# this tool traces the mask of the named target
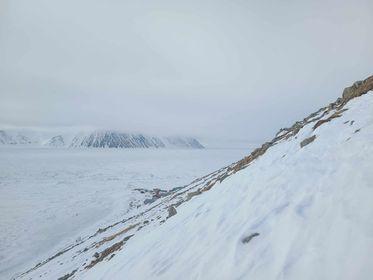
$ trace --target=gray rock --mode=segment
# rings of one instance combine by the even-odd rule
[[[172,205],[168,208],[168,218],[169,218],[177,214],[176,208]]]
[[[245,243],[249,243],[254,237],[259,236],[259,233],[255,233],[251,234],[249,236],[245,237],[242,239],[242,243],[247,244]]]
[[[311,143],[316,139],[316,135],[314,135],[305,139],[300,143],[300,147],[302,148],[307,145]]]

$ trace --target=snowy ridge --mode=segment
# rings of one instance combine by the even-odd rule
[[[370,256],[373,248],[373,206],[372,202],[373,162],[373,93],[365,91],[355,96],[343,97],[296,123],[290,128],[282,129],[274,139],[264,144],[242,160],[196,180],[188,185],[174,189],[166,194],[158,197],[153,203],[138,205],[120,220],[110,225],[104,225],[95,232],[62,249],[15,278],[22,279],[144,279],[370,279],[373,272],[373,260]]]

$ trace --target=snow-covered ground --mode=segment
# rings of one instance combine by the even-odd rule
[[[247,149],[183,150],[124,149],[108,149],[90,150],[0,146],[0,279],[8,279],[16,272],[21,272],[78,238],[85,233],[123,217],[129,210],[130,203],[142,199],[139,192],[132,189],[139,188],[151,189],[155,188],[168,189],[184,185],[199,177],[239,159],[251,151]]]

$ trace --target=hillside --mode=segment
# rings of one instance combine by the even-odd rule
[[[40,262],[16,278],[59,279],[278,279],[370,279],[373,274],[373,260],[370,255],[373,249],[373,187],[373,91],[373,76],[346,89],[341,98],[296,123],[292,127],[280,130],[273,140],[267,142],[243,159],[194,181],[188,185],[165,192],[155,191],[151,202],[141,204],[115,223],[100,227],[97,231],[85,236]],[[144,202],[147,194],[142,190],[138,191],[144,194]]]

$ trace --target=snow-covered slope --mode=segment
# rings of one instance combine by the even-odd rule
[[[296,123],[290,128],[281,130],[274,139],[264,144],[242,160],[196,180],[186,186],[174,189],[160,196],[155,194],[153,203],[139,206],[136,210],[115,223],[103,226],[57,252],[17,278],[62,279],[274,279],[371,279],[373,274],[373,172],[373,91],[353,99],[367,91],[356,94],[349,94]]]
[[[183,137],[166,137],[163,139],[159,137],[153,136],[149,136],[141,134],[131,134],[122,132],[114,131],[96,131],[86,134],[81,134],[75,137],[69,147],[103,148],[199,148],[197,149],[204,148],[197,140],[193,138]]]

